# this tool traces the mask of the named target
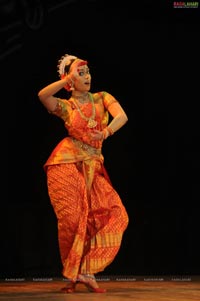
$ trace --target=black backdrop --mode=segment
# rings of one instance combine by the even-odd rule
[[[0,277],[61,276],[61,266],[58,248],[56,219],[49,201],[43,165],[55,146],[66,134],[61,121],[49,115],[39,101],[37,95],[38,91],[47,84],[58,79],[56,68],[58,59],[65,53],[71,53],[88,60],[92,75],[92,91],[106,90],[115,96],[121,103],[128,115],[129,121],[121,130],[105,142],[104,148],[105,164],[115,187],[119,193],[128,212],[130,220],[129,226],[124,235],[122,246],[114,262],[102,274],[139,275],[198,275],[200,271],[199,250],[199,171],[200,166],[199,155],[199,75],[199,8],[173,8],[175,2],[163,4],[145,0],[139,3],[124,1],[117,3],[110,1],[70,1],[52,0],[47,3],[43,0],[33,1],[11,1],[1,1],[1,49],[0,58],[2,78],[1,92],[2,114],[2,159],[1,236]]]

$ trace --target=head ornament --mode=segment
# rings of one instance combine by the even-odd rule
[[[68,71],[70,67],[70,65],[71,65],[73,61],[77,59],[77,57],[72,55],[66,54],[65,55],[61,57],[62,58],[58,61],[58,65],[57,65],[59,76],[61,77],[66,74],[67,74],[66,68],[68,65]]]

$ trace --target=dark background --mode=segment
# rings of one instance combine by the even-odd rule
[[[2,139],[1,179],[2,183],[0,227],[1,231],[0,278],[10,277],[61,276],[61,266],[58,248],[56,219],[49,201],[43,165],[54,147],[66,134],[62,121],[53,116],[49,115],[38,99],[37,94],[42,87],[58,79],[57,68],[58,59],[67,52],[88,60],[92,76],[92,91],[108,91],[118,99],[127,113],[129,121],[122,129],[104,143],[105,164],[115,187],[128,211],[130,222],[119,253],[113,262],[103,273],[104,275],[196,275],[200,274],[199,243],[199,206],[200,194],[199,189],[200,153],[199,140],[200,136],[199,105],[199,62],[200,8],[190,8],[175,9],[171,1],[120,1],[64,1],[59,0],[43,1],[9,1],[0,1],[1,43],[0,47]]]

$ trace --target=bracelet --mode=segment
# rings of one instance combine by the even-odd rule
[[[111,128],[107,127],[103,129],[105,130],[102,131],[103,140],[107,139],[109,135],[110,136],[114,134],[114,132]]]
[[[74,86],[73,88],[74,82],[73,81],[69,76],[68,74],[69,80],[68,82],[68,79],[64,87],[68,92],[74,90]],[[67,76],[65,75],[63,75],[62,74],[61,79],[63,79]],[[70,80],[70,84],[69,82]]]
[[[107,132],[107,128],[104,128],[102,132],[103,140],[107,139],[108,135],[107,134],[108,130]]]
[[[109,135],[113,135],[114,133],[114,132],[110,127],[106,127],[107,131],[108,129]]]

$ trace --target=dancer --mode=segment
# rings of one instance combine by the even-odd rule
[[[113,261],[119,250],[124,232],[128,225],[129,218],[121,199],[111,182],[108,174],[104,165],[104,157],[102,153],[102,146],[104,141],[125,125],[128,120],[127,116],[120,104],[110,93],[103,91],[94,93],[90,92],[91,84],[91,75],[87,61],[72,55],[65,54],[58,62],[58,71],[60,79],[48,85],[39,91],[38,96],[40,100],[49,112],[61,118],[66,129],[66,137],[57,144],[44,165],[47,178],[47,184],[49,197],[57,218],[59,249],[63,268],[62,275],[70,281],[62,291],[68,293],[74,292],[77,283],[81,282],[91,291],[97,293],[104,293],[106,289],[100,288],[95,278],[95,274],[102,271]],[[56,96],[59,91],[64,88],[68,96],[64,100]]]

